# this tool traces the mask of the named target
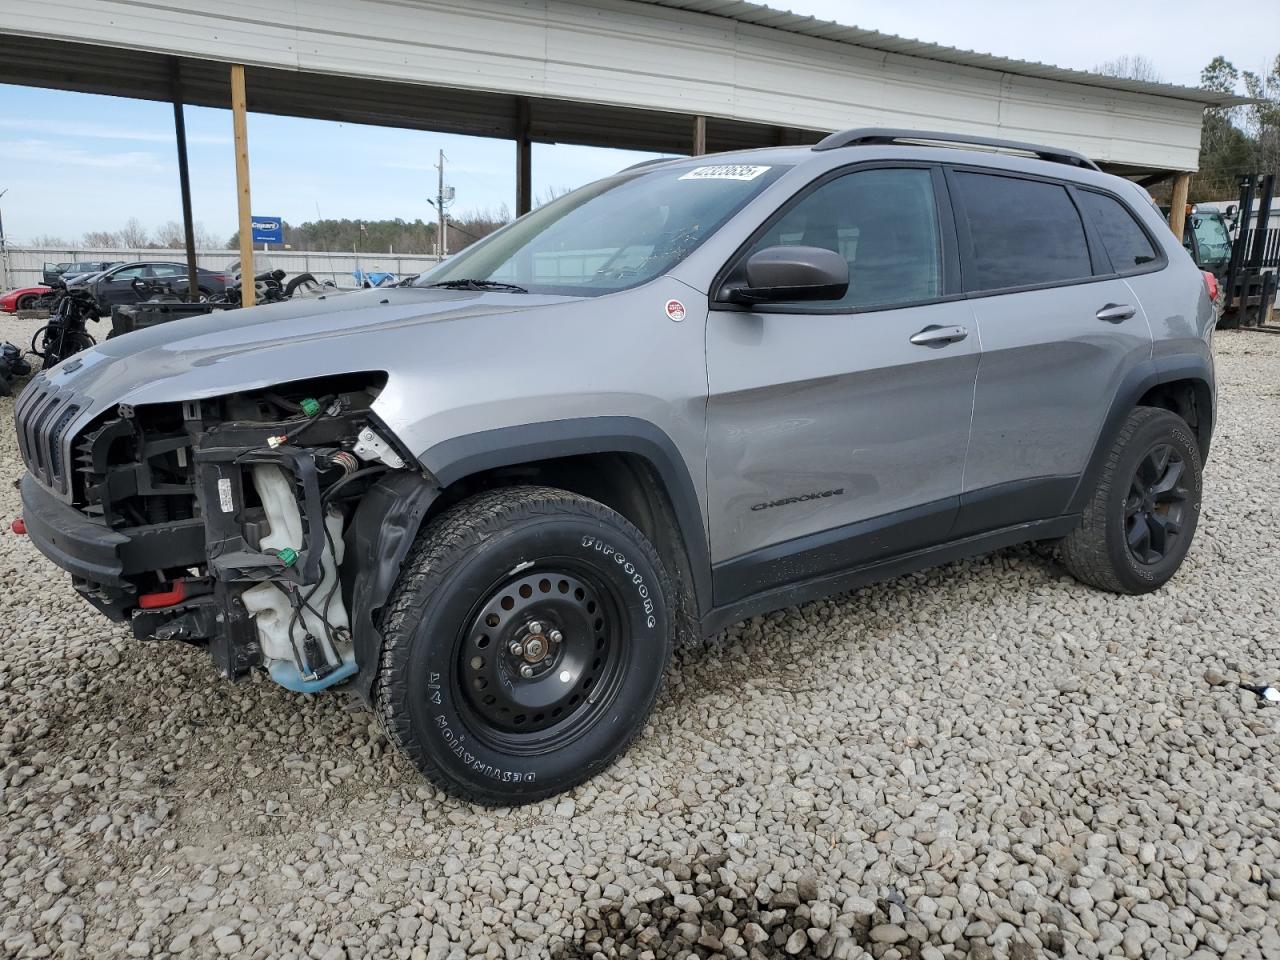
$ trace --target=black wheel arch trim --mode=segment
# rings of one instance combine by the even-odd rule
[[[701,502],[688,467],[669,434],[648,420],[627,416],[600,416],[554,420],[492,429],[452,438],[430,447],[418,458],[421,465],[443,488],[472,474],[517,464],[590,454],[622,453],[636,455],[652,465],[662,483],[679,527],[677,531],[684,545],[696,610],[700,616],[710,609],[712,592],[710,554]]]
[[[1067,513],[1080,513],[1090,498],[1103,464],[1127,417],[1146,393],[1158,385],[1183,380],[1200,381],[1213,398],[1214,376],[1210,360],[1206,357],[1192,354],[1178,354],[1152,358],[1132,368],[1123,379],[1114,396],[1086,468],[1068,504]],[[1214,424],[1214,409],[1197,410],[1201,421],[1196,429],[1202,458],[1206,460]]]
[[[418,533],[427,511],[441,491],[433,482],[420,474],[402,470],[381,476],[361,500],[345,537],[345,549],[340,578],[351,623],[355,657],[359,670],[349,683],[366,703],[372,704],[372,690],[380,662],[383,637],[378,625],[378,615],[399,578],[402,565]]]

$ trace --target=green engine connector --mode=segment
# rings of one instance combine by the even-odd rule
[[[305,398],[300,403],[301,411],[307,416],[315,416],[321,409],[320,403],[317,399],[311,398]]]
[[[285,547],[276,552],[278,557],[286,568],[291,567],[297,562],[299,555],[297,551],[289,547]]]

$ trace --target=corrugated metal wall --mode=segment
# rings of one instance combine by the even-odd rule
[[[0,8],[0,31],[164,54],[318,74],[650,110],[825,131],[860,125],[885,125],[994,135],[1073,148],[1100,161],[1154,169],[1196,169],[1202,106],[1189,101],[1030,77],[879,51],[696,13],[618,0],[470,0],[466,5],[438,0],[251,0],[144,2],[140,0],[7,0]],[[326,82],[324,90],[340,98],[341,86]],[[500,124],[488,116],[477,119],[496,129]]]

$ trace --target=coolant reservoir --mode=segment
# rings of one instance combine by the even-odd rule
[[[349,621],[336,571],[343,557],[342,515],[335,510],[325,514],[325,525],[330,534],[326,542],[310,545],[321,550],[319,583],[298,587],[300,598],[306,598],[309,608],[297,613],[281,586],[264,582],[245,591],[241,600],[255,621],[266,667],[273,679],[292,690],[310,692],[328,687],[354,674],[356,667],[350,636]],[[303,545],[303,525],[291,478],[282,468],[272,465],[260,465],[253,468],[253,481],[271,529],[259,545],[263,551],[288,547],[300,551]],[[328,660],[339,665],[333,671],[318,677],[315,663],[307,663],[306,635],[315,637]]]

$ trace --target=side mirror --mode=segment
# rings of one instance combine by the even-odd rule
[[[724,295],[731,302],[746,304],[777,302],[838,300],[846,294],[849,283],[848,262],[839,254],[824,248],[794,245],[779,245],[760,250],[748,259],[745,266],[746,286],[729,288]]]

